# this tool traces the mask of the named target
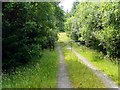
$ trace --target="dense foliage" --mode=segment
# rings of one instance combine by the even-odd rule
[[[66,29],[66,30],[74,40],[79,40],[80,42],[84,42],[86,46],[88,46],[103,52],[105,54],[112,57],[116,57],[120,58],[120,2],[85,2],[81,2],[83,3],[75,4],[72,10],[67,16],[68,16],[65,23]]]
[[[64,28],[60,26],[63,25],[64,18],[64,14],[62,9],[58,6],[58,3],[52,2],[41,2],[43,3],[38,2],[30,3],[11,2],[7,2],[2,4],[2,11],[3,15],[2,19],[3,21],[2,26],[3,32],[2,36],[3,51],[2,49],[3,58],[2,63],[3,71],[9,69],[10,67],[14,68],[13,67],[19,66],[19,65],[27,62],[33,58],[36,58],[41,56],[42,52],[43,49],[46,48],[54,49],[54,44],[57,39],[57,32],[64,29]]]

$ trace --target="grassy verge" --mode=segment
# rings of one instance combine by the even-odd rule
[[[90,70],[92,69],[90,69],[86,66],[78,61],[78,60],[77,56],[68,49],[69,44],[68,44],[70,40],[66,35],[65,33],[61,33],[59,34],[59,38],[58,42],[60,43],[64,57],[66,65],[67,65],[68,74],[70,78],[70,80],[74,88],[104,88],[104,86],[100,79]]]
[[[68,74],[70,78],[70,82],[71,81],[74,88],[104,88],[104,86],[100,79],[90,70],[92,69],[90,69],[86,66],[78,61],[78,59],[75,54],[68,49],[68,46],[65,46],[65,43],[61,43],[60,45],[61,45],[65,61],[65,62],[67,66]]]
[[[85,57],[96,66],[96,67],[100,69],[109,76],[118,84],[120,85],[120,79],[119,81],[120,77],[118,80],[118,74],[119,76],[118,71],[118,64],[115,64],[113,61],[112,63],[110,59],[106,57],[106,58],[104,58],[105,56],[101,53],[94,50],[88,48],[84,46],[79,45],[81,46],[79,46],[75,43],[73,41],[72,47],[79,53],[83,56]],[[66,33],[60,33],[60,38],[59,36],[60,39],[59,40],[60,42],[64,42],[64,39],[67,43],[71,40],[67,37]]]
[[[3,75],[2,87],[5,88],[56,88],[57,86],[57,80],[58,66],[58,62],[59,54],[57,50],[53,51],[49,52],[51,51],[45,50],[43,55],[42,58],[35,60],[34,60],[31,62],[25,67],[18,68],[17,73],[12,75],[13,74],[9,75]]]
[[[116,83],[120,85],[120,81],[118,79],[118,64],[113,62],[111,62],[111,61],[108,57],[104,58],[105,56],[101,53],[97,51],[90,49],[84,46],[80,46],[82,45],[78,46],[78,45],[74,43],[73,46],[74,49],[83,56],[85,57],[90,61],[98,68],[100,69],[113,79]]]

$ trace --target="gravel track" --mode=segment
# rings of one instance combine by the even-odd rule
[[[58,81],[58,88],[72,88],[71,85],[70,81],[69,80],[68,73],[67,75],[66,65],[65,65],[63,56],[60,45],[58,43],[57,48],[58,50],[60,55],[59,64],[59,68]]]
[[[93,71],[94,74],[95,72],[96,76],[98,76],[100,78],[106,87],[107,88],[117,88],[115,89],[120,90],[120,86],[119,88],[117,84],[116,86],[116,84],[113,80],[100,70],[95,67],[91,62],[84,57],[82,56],[78,53],[72,48],[72,52],[76,54],[76,55],[79,59],[79,61],[83,63]],[[69,48],[70,50],[70,47]]]

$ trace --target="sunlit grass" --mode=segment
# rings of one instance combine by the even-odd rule
[[[104,88],[104,86],[100,79],[90,70],[92,69],[90,69],[86,66],[80,62],[79,63],[78,59],[75,54],[68,49],[68,46],[63,47],[65,48],[62,48],[63,53],[65,61],[65,62],[67,66],[68,73],[70,80],[71,81],[74,88]],[[63,44],[62,42],[61,46],[64,46],[64,42]]]
[[[67,37],[67,34],[63,32],[64,33],[59,33],[58,36],[58,42],[65,42],[66,43],[70,41],[70,39],[71,38]]]
[[[103,88],[104,86],[100,79],[86,66],[78,61],[78,59],[75,54],[71,52],[68,48],[70,39],[67,37],[65,33],[60,33],[59,38],[59,42],[62,48],[63,53],[66,65],[67,65],[67,67],[69,78],[74,88]]]
[[[119,83],[120,84],[119,80],[118,79],[118,64],[116,64],[110,61],[110,59],[106,57],[106,58],[104,58],[105,56],[101,53],[97,51],[90,49],[84,46],[80,46],[82,45],[78,46],[77,44],[74,44],[73,48],[79,53],[85,57],[93,63],[96,67],[100,69],[113,79],[117,84]]]
[[[110,59],[106,57],[107,58],[103,58],[106,56],[104,55],[100,52],[93,50],[81,45],[78,46],[75,42],[73,42],[72,47],[79,53],[83,56],[85,57],[90,61],[98,68],[100,69],[109,76],[118,84],[120,85],[120,80],[118,80],[118,74],[119,76],[118,71],[118,64],[116,64],[110,61]],[[65,41],[65,42],[69,42],[70,39],[67,39],[70,37],[66,37],[68,36],[64,33],[63,33],[59,35],[60,39],[60,40],[64,42],[64,37],[65,38],[67,38]],[[66,45],[63,44],[62,46],[64,47]]]
[[[53,51],[49,52],[51,51],[45,50],[44,53],[43,57],[39,59],[35,60],[34,60],[27,65],[27,66],[23,68],[23,67],[17,69],[17,73],[13,75],[12,74],[10,75],[3,75],[3,80],[2,84],[3,88],[56,88],[57,86],[57,81],[58,65],[58,59],[59,55],[57,50]]]

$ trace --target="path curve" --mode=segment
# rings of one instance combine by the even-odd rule
[[[116,89],[120,90],[120,86],[119,88],[117,84],[116,86],[116,84],[113,80],[100,70],[95,67],[91,62],[84,57],[82,56],[78,53],[72,48],[72,49],[69,47],[70,50],[72,50],[72,52],[76,54],[76,55],[79,59],[79,61],[83,63],[93,71],[102,81],[106,87],[107,88],[118,88]]]
[[[63,56],[60,45],[57,43],[57,48],[59,52],[60,56],[59,63],[59,68],[58,81],[58,88],[72,88],[71,85],[70,81],[69,80],[68,73],[67,75],[66,65],[65,65]]]

